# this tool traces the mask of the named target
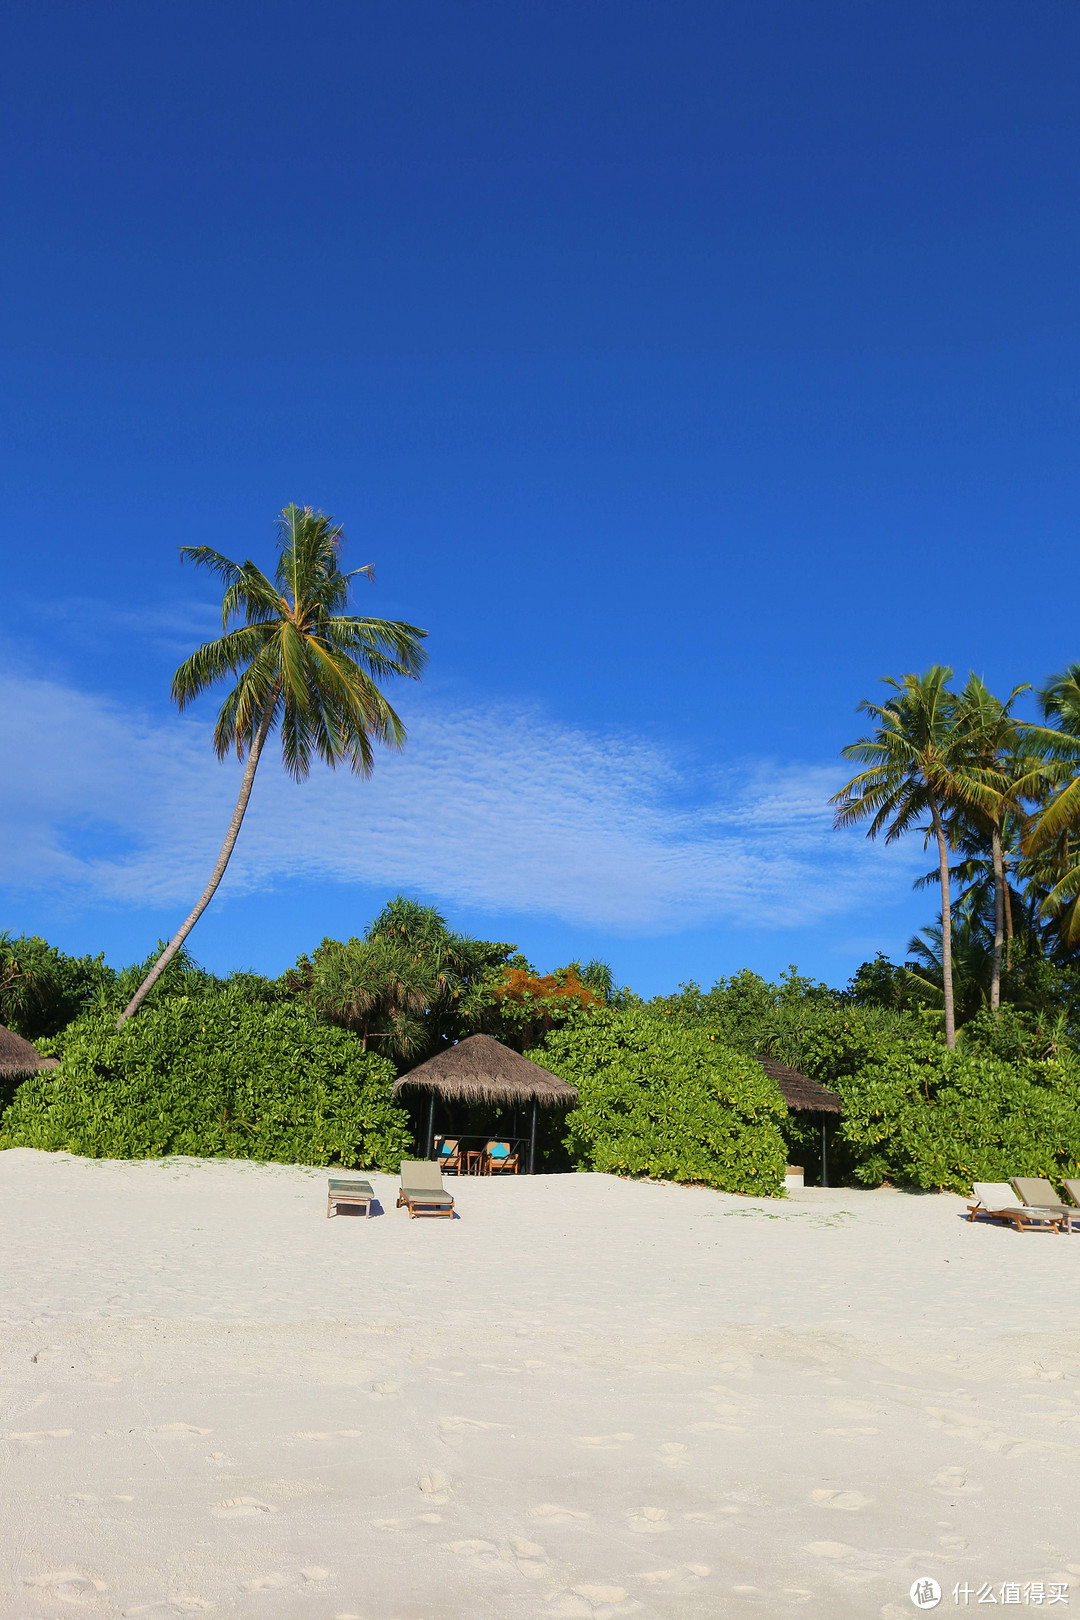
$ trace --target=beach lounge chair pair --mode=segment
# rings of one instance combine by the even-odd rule
[[[419,1213],[453,1217],[453,1197],[444,1190],[439,1164],[428,1161],[401,1161],[401,1184],[396,1207],[408,1206],[410,1219]],[[375,1194],[371,1183],[365,1179],[330,1177],[328,1187],[327,1216],[336,1215],[339,1205],[363,1207],[366,1218],[370,1217]]]
[[[973,1184],[974,1202],[968,1205],[967,1220],[986,1219],[1006,1222],[1019,1231],[1046,1230],[1071,1232],[1074,1222],[1080,1224],[1080,1182],[1065,1182],[1066,1190],[1075,1203],[1073,1207],[1061,1204],[1051,1183],[1040,1178],[1014,1178],[1012,1182],[990,1183],[977,1182]]]

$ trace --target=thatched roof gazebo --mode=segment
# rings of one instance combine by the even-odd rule
[[[44,1057],[26,1040],[0,1024],[0,1081],[21,1081],[44,1069],[52,1069],[58,1066],[58,1059]]]
[[[576,1088],[486,1034],[474,1034],[439,1053],[398,1079],[393,1089],[396,1099],[427,1094],[429,1101],[425,1149],[429,1157],[433,1149],[435,1099],[451,1102],[486,1102],[517,1107],[532,1106],[528,1173],[535,1173],[538,1108],[572,1108],[579,1100]]]
[[[827,1155],[827,1124],[830,1116],[839,1116],[842,1111],[842,1102],[834,1092],[776,1059],[766,1056],[758,1056],[757,1061],[767,1076],[776,1082],[789,1111],[819,1117],[821,1127],[822,1185],[828,1186]]]

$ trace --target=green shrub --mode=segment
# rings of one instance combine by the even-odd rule
[[[833,1080],[845,1106],[838,1133],[851,1155],[851,1174],[862,1184],[877,1185],[885,1180],[930,1189],[949,1189],[967,1195],[974,1180],[1001,1181],[1021,1174],[1057,1180],[1080,1173],[1080,1077],[1071,1061],[1004,1060],[975,1044],[960,1043],[953,1052],[926,1036],[900,1042],[856,1073]]]
[[[545,1046],[527,1055],[579,1089],[579,1106],[567,1115],[566,1149],[575,1168],[711,1185],[728,1191],[762,1195],[782,1190],[787,1152],[779,1129],[786,1110],[776,1089],[755,1063],[727,1048],[706,1033],[635,1007],[602,1011],[548,1036]]]
[[[260,1005],[240,994],[227,992],[195,998],[174,997],[142,1010],[118,1032],[106,1015],[88,1016],[63,1034],[61,1066],[22,1083],[0,1122],[0,1147],[23,1146],[95,1157],[136,1158],[183,1154],[396,1170],[412,1144],[407,1114],[393,1103],[391,1089],[396,1070],[388,1060],[364,1051],[357,1036],[322,1024],[313,1012],[297,1004]]]

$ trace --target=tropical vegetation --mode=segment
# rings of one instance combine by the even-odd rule
[[[833,1089],[844,1107],[830,1147],[832,1173],[855,1183],[968,1189],[972,1181],[1028,1172],[1059,1179],[1080,1170],[1080,664],[1071,666],[1036,693],[1034,718],[1018,717],[1024,686],[998,699],[974,673],[959,687],[946,666],[889,680],[882,701],[861,704],[871,724],[843,753],[860,768],[832,801],[838,826],[865,826],[871,839],[920,835],[935,858],[915,888],[940,895],[940,909],[895,961],[879,953],[838,989],[790,970],[775,984],[748,970],[647,1001],[618,985],[604,962],[570,962],[543,973],[509,942],[478,939],[453,928],[435,908],[400,894],[348,939],[323,939],[279,977],[205,971],[176,938],[130,968],[114,969],[99,956],[70,956],[40,937],[0,934],[0,1021],[61,1061],[0,1100],[0,1143],[125,1156],[190,1153],[392,1168],[409,1148],[415,1123],[390,1094],[394,1077],[472,1032],[488,1032],[577,1086],[579,1107],[543,1118],[540,1145],[546,1165],[693,1181],[743,1192],[778,1192],[786,1160],[818,1170],[819,1124],[786,1110],[755,1059],[768,1054]],[[284,673],[295,637],[254,576],[218,559],[257,635],[236,663],[240,679],[219,720],[219,738],[251,749],[276,680],[286,765],[297,771],[309,748],[365,766],[373,739],[396,740],[395,720],[369,692],[364,729],[304,729],[292,676]],[[324,605],[340,602],[327,520],[293,511],[281,556],[309,541],[325,575]],[[399,642],[362,631],[404,673],[419,671],[418,646]],[[228,662],[221,642],[200,668],[207,679]],[[372,654],[365,678],[390,671]],[[133,1001],[146,1003],[138,1019],[122,1020]]]

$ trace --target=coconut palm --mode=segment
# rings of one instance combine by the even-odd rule
[[[1034,819],[1025,852],[1029,858],[1029,875],[1042,893],[1042,910],[1056,919],[1060,942],[1070,950],[1080,945],[1080,810],[1080,663],[1074,663],[1049,681],[1038,695],[1046,726],[1029,728],[1030,742],[1043,756],[1045,789],[1042,806]]]
[[[955,999],[963,1023],[988,1004],[993,972],[994,940],[992,921],[975,910],[966,907],[954,913],[951,923],[951,967]],[[908,945],[907,971],[915,982],[921,986],[935,1006],[941,1006],[943,1001],[942,940],[943,931],[940,920],[912,938]]]
[[[395,676],[418,678],[427,659],[419,643],[427,633],[409,624],[357,616],[347,611],[352,580],[361,575],[373,578],[371,564],[346,574],[338,566],[343,531],[327,514],[289,504],[278,519],[278,559],[273,583],[251,560],[236,564],[208,546],[183,546],[180,556],[206,568],[224,582],[221,637],[200,647],[174,674],[171,693],[181,712],[219,681],[236,680],[219,711],[213,741],[219,760],[232,751],[245,763],[237,804],[221,851],[203,895],[139,986],[118,1020],[118,1029],[134,1013],[193,928],[218,887],[236,843],[264,745],[275,726],[280,728],[284,769],[298,782],[307,777],[313,752],[332,768],[345,761],[356,774],[368,777],[374,765],[373,742],[400,749],[406,739],[404,726],[377,683]]]
[[[952,905],[954,919],[963,910],[989,917],[995,909],[995,870],[989,830],[985,821],[962,809],[946,817],[946,832],[950,849],[961,857],[949,867],[950,890],[955,896]],[[1013,940],[1017,935],[1017,917],[1022,940],[1026,941],[1030,932],[1027,899],[1019,881],[1026,865],[1021,853],[1021,839],[1027,817],[1006,813],[1001,820],[1001,864],[1004,883],[1003,905],[1005,937],[1005,970],[1010,970]],[[913,889],[920,890],[940,884],[940,870],[936,863],[913,882]]]
[[[884,679],[893,694],[881,705],[864,699],[857,707],[877,723],[873,733],[843,748],[843,758],[862,762],[866,767],[829,801],[836,807],[835,826],[842,827],[870,819],[867,837],[875,839],[884,831],[886,843],[895,842],[929,813],[931,827],[922,829],[927,843],[932,836],[937,841],[942,899],[942,932],[941,951],[946,1042],[950,1048],[955,1044],[955,1014],[951,952],[951,914],[946,814],[954,805],[976,803],[989,810],[995,801],[992,790],[979,780],[980,766],[969,729],[960,724],[957,697],[947,688],[953,669],[934,665],[924,674]]]
[[[963,803],[963,814],[985,833],[989,840],[993,878],[994,936],[989,1003],[996,1017],[999,1006],[1006,904],[1009,897],[1003,850],[1003,827],[1009,817],[1023,823],[1025,803],[1037,789],[1041,775],[1041,761],[1024,747],[1027,726],[1013,717],[1011,710],[1018,696],[1029,688],[1027,682],[1015,687],[1005,703],[995,697],[973,671],[959,698],[957,718],[971,752],[971,758],[957,774],[957,795]]]

